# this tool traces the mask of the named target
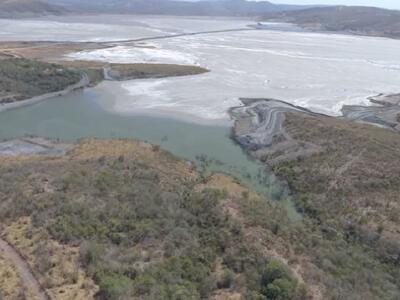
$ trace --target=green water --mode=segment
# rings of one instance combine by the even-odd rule
[[[231,175],[253,189],[275,199],[281,199],[284,195],[284,189],[277,182],[273,175],[265,171],[264,167],[258,162],[249,158],[240,147],[233,143],[229,137],[230,128],[222,126],[206,126],[164,118],[143,116],[123,116],[111,113],[103,109],[95,100],[103,96],[95,88],[82,91],[78,91],[62,97],[52,99],[37,104],[0,113],[0,139],[12,138],[33,135],[60,139],[66,141],[74,141],[80,138],[90,137],[109,138],[131,138],[143,140],[158,145],[180,157],[193,161],[206,172],[221,172]]]

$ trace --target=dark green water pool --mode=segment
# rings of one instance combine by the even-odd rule
[[[234,144],[230,138],[230,126],[207,126],[164,118],[144,116],[123,116],[106,111],[96,101],[100,95],[96,89],[88,89],[83,91],[77,91],[65,96],[48,100],[37,104],[0,113],[0,139],[6,139],[33,135],[61,139],[65,141],[75,141],[80,138],[90,137],[109,138],[131,138],[143,140],[158,145],[180,157],[193,161],[198,165],[200,169],[204,168],[206,172],[221,172],[229,174],[255,190],[276,199],[283,199],[285,195],[284,189],[277,182],[274,176],[265,170],[264,166],[258,162],[249,158],[238,145]],[[289,208],[289,214],[292,209],[286,204]]]

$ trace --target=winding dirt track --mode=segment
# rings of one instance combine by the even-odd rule
[[[51,300],[38,281],[32,272],[28,264],[14,248],[4,240],[0,239],[0,255],[13,264],[21,279],[26,289],[30,292],[34,299],[45,300]]]

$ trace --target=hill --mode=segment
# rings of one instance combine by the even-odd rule
[[[294,11],[271,14],[265,16],[262,20],[269,21],[288,22],[293,23],[308,29],[320,31],[343,32],[347,33],[371,36],[380,36],[394,38],[400,38],[400,11],[383,9],[371,7],[343,6],[336,6],[334,7],[323,7]]]
[[[73,11],[78,12],[91,12],[114,13],[147,14],[170,15],[216,16],[259,16],[266,13],[303,8],[305,6],[289,5],[277,5],[267,1],[255,2],[251,1],[239,0],[207,1],[198,1],[194,2],[167,0],[101,0],[97,1],[63,0],[49,0],[50,3],[56,4],[64,6]]]
[[[53,150],[42,156],[0,156],[0,245],[8,244],[26,260],[41,289],[54,299],[157,299],[280,299],[284,300],[327,299],[395,299],[400,292],[399,269],[399,161],[400,137],[388,130],[337,119],[298,113],[287,113],[283,125],[287,135],[295,141],[290,151],[314,145],[318,152],[288,159],[285,138],[276,137],[277,151],[271,154],[268,147],[248,152],[268,164],[272,157],[284,157],[273,165],[274,171],[290,183],[295,203],[302,214],[302,220],[292,221],[279,204],[252,192],[233,179],[222,175],[205,176],[194,169],[192,164],[181,160],[155,146],[140,142],[125,140],[86,140],[66,148],[66,155]],[[24,288],[24,281],[15,265],[0,251],[0,291],[6,299],[22,298],[32,291]],[[37,147],[42,141],[36,140],[31,145]],[[43,146],[52,149],[47,141]]]
[[[244,101],[245,106],[232,109],[231,114],[235,119],[234,138],[251,155],[271,167],[275,174],[289,183],[295,205],[303,215],[303,231],[291,237],[300,257],[306,253],[317,268],[326,291],[324,299],[396,299],[400,293],[399,271],[400,257],[400,200],[399,196],[400,174],[400,136],[396,131],[342,119],[320,115],[283,102],[271,99],[255,99]]]
[[[53,15],[58,15],[64,13],[65,9],[60,6],[48,3],[43,1],[37,0],[0,0],[0,18],[6,18],[28,16]]]
[[[79,299],[83,300],[98,299],[160,299],[278,299],[297,300],[304,299],[308,292],[301,275],[291,270],[292,266],[283,258],[286,247],[279,239],[277,226],[285,226],[285,215],[278,205],[249,191],[231,178],[220,175],[204,177],[194,169],[191,163],[181,160],[155,146],[140,142],[124,140],[86,140],[70,148],[66,155],[46,156],[0,156],[0,244],[8,244],[21,253],[44,292],[56,300]],[[31,291],[23,289],[24,281],[12,261],[8,261],[0,250],[0,289],[5,299],[23,299]],[[262,229],[258,224],[257,218],[262,221]]]
[[[73,71],[62,67],[63,66],[30,60],[13,58],[15,59],[8,59],[0,60],[0,104],[4,104],[19,101],[49,93],[59,92],[78,83],[81,79],[82,75],[77,71]]]

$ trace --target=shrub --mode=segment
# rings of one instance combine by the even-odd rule
[[[133,281],[128,278],[124,276],[120,275],[112,274],[114,275],[108,275],[101,278],[99,285],[99,291],[97,295],[100,299],[104,299],[108,300],[119,299],[124,296],[125,297],[131,293],[133,286]]]
[[[85,242],[81,245],[80,250],[80,260],[83,266],[87,267],[96,263],[101,260],[101,258],[104,253],[104,247],[101,245],[95,242]]]
[[[226,270],[221,276],[217,284],[217,286],[219,289],[223,289],[230,288],[232,284],[234,279],[234,275],[232,271],[228,270]]]
[[[266,267],[262,272],[261,277],[261,293],[265,295],[268,299],[275,300],[289,300],[294,298],[296,290],[297,285],[297,281],[293,277],[289,269],[283,264],[276,260],[271,260]]]
[[[280,278],[282,279],[276,279],[271,283],[268,284],[265,289],[264,292],[268,299],[275,300],[286,300],[293,299],[293,298],[295,294],[295,287],[292,282],[284,278]]]

